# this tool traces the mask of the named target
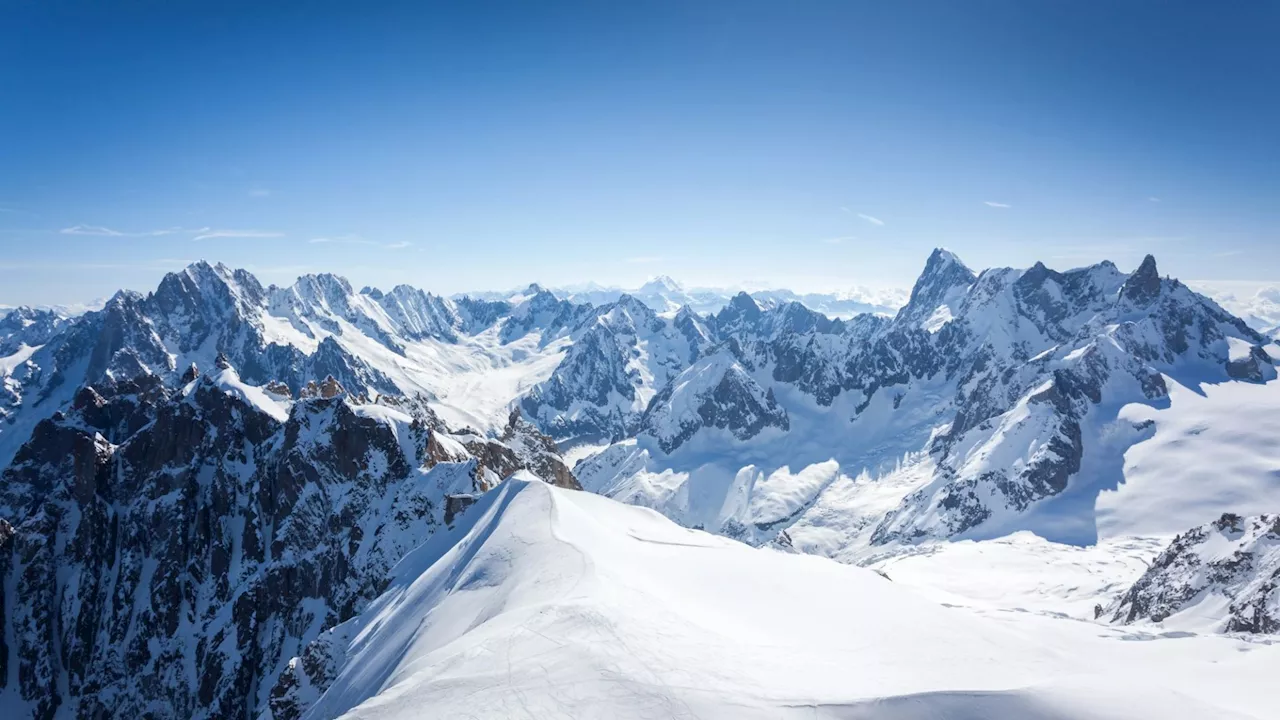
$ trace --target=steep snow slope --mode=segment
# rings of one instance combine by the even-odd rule
[[[1100,536],[1147,535],[1169,536],[1217,518],[1226,511],[1251,516],[1280,509],[1280,381],[1258,385],[1234,383],[1205,384],[1196,388],[1170,383],[1170,407],[1157,409],[1142,405],[1125,407],[1120,418],[1136,424],[1152,423],[1152,435],[1125,452],[1121,483],[1103,491],[1097,498],[1097,525]]]
[[[1166,639],[1079,621],[1021,613],[985,613],[940,605],[870,571],[807,556],[759,550],[677,526],[653,512],[513,478],[468,511],[463,524],[411,553],[395,568],[390,586],[365,612],[322,636],[294,661],[274,696],[277,717],[333,718],[504,717],[570,718],[603,717],[974,719],[1265,718],[1275,709],[1268,681],[1280,667],[1280,648],[1218,636]]]

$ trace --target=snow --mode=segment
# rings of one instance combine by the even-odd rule
[[[867,565],[886,573],[894,582],[909,586],[938,601],[989,611],[1023,611],[1093,620],[1095,604],[1105,605],[1126,590],[1147,568],[1149,562],[1168,544],[1164,538],[1130,537],[1108,539],[1086,547],[1051,542],[1025,530],[997,539],[940,543],[920,547],[907,554],[892,556]]]
[[[0,357],[0,378],[6,377],[12,373],[18,366],[25,362],[43,346],[29,346],[21,344],[15,353],[4,357]]]
[[[930,333],[935,333],[941,329],[944,325],[953,319],[953,313],[949,306],[944,304],[937,307],[929,317],[923,322],[923,328]]]
[[[265,413],[279,422],[286,422],[289,416],[288,405],[279,401],[258,387],[248,385],[243,382],[234,368],[227,368],[208,375],[210,382],[223,391],[236,397],[252,407]],[[197,379],[185,389],[188,394],[201,380]]]
[[[1135,423],[1154,421],[1154,435],[1124,453],[1123,483],[1111,490],[1103,490],[1097,500],[1097,522],[1100,537],[1131,535],[1173,535],[1217,518],[1224,512],[1252,515],[1276,511],[1280,506],[1280,388],[1278,380],[1262,384],[1230,382],[1200,385],[1201,392],[1169,380],[1170,406],[1162,410],[1135,404],[1122,409],[1121,419]]]
[[[485,497],[453,532],[437,536],[410,554],[395,568],[389,589],[360,615],[326,635],[339,648],[337,680],[305,717],[392,720],[423,717],[650,718],[984,718],[988,719],[1251,718],[1272,717],[1272,681],[1280,665],[1280,647],[1226,636],[1165,636],[1040,613],[947,606],[898,581],[821,558],[753,549],[726,539],[678,527],[658,514],[582,493],[513,478]]]

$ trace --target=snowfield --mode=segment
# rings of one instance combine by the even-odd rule
[[[395,569],[389,589],[362,614],[321,637],[337,676],[303,717],[396,720],[403,718],[796,718],[971,719],[1274,718],[1273,678],[1280,669],[1280,646],[1228,636],[1167,636],[1032,612],[949,606],[874,572],[815,557],[757,549],[675,524],[654,512],[516,477],[484,497],[454,529],[410,553]]]

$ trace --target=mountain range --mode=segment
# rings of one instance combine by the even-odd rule
[[[446,297],[408,286],[357,290],[336,274],[305,275],[288,287],[263,286],[250,272],[202,262],[166,276],[152,293],[122,291],[84,315],[19,307],[0,316],[0,610],[0,708],[11,717],[397,717],[434,702],[441,717],[480,706],[489,716],[598,714],[780,717],[801,706],[831,717],[912,717],[909,696],[943,716],[979,696],[969,717],[1107,717],[1120,703],[1142,701],[1148,717],[1264,717],[1275,705],[1246,680],[1280,668],[1276,652],[1258,649],[1233,677],[1185,681],[1186,703],[1162,700],[1177,678],[1194,678],[1197,653],[1227,657],[1280,627],[1274,510],[1280,506],[1280,400],[1275,339],[1160,270],[1150,255],[1131,273],[1105,261],[1084,268],[970,269],[952,252],[935,249],[905,300],[692,290],[662,277],[632,292],[595,287]],[[1122,687],[1095,666],[1136,632],[1197,633],[1196,652],[1143,650],[1131,658],[1159,668]],[[880,684],[842,685],[841,674],[789,675],[762,647],[794,659],[819,656],[834,667],[857,646],[862,669],[888,667]],[[1045,609],[1007,634],[980,585]],[[967,649],[904,680],[915,659],[949,638]],[[818,615],[787,638],[785,618],[814,597]],[[1004,663],[984,667],[973,643],[990,635]],[[1029,648],[1059,634],[1071,658],[1047,657]],[[945,568],[979,568],[983,552],[1005,559],[963,581]],[[1061,581],[1077,564],[1093,578],[1084,584]],[[649,601],[610,604],[639,587]],[[612,638],[632,653],[592,649]],[[869,615],[888,623],[867,641]]]

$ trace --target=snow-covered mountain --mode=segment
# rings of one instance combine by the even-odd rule
[[[500,429],[514,399],[553,370],[566,348],[561,338],[591,310],[542,291],[516,303],[445,299],[404,285],[385,293],[372,289],[356,293],[345,279],[330,274],[302,276],[291,287],[263,287],[249,272],[201,262],[166,277],[152,294],[120,291],[100,310],[56,321],[57,332],[34,333],[34,329],[56,322],[49,316],[24,328],[22,338],[6,328],[28,322],[29,311],[6,314],[0,368],[5,390],[0,409],[9,424],[0,424],[0,464],[7,463],[37,422],[69,404],[80,385],[154,375],[170,386],[176,383],[190,364],[210,368],[219,353],[225,356],[249,384],[282,383],[296,394],[306,383],[332,376],[352,393],[425,395],[435,410],[452,423],[472,425],[483,430]]]
[[[255,388],[221,356],[211,372],[170,388],[156,375],[104,381],[78,391],[70,408],[40,422],[0,478],[0,574],[5,586],[0,657],[10,669],[0,695],[5,717],[249,717],[267,704],[270,690],[289,659],[326,629],[352,616],[384,589],[387,573],[405,554],[451,522],[475,497],[517,471],[530,470],[565,487],[579,487],[548,439],[514,414],[502,436],[491,438],[449,428],[422,403],[393,395],[370,401],[347,392],[336,380],[306,384],[296,398],[280,383]]]
[[[798,707],[838,717],[896,717],[926,692],[931,713],[982,696],[980,713],[1033,717],[1095,717],[1187,687],[1172,716],[1267,717],[1250,684],[1278,668],[1274,653],[1193,686],[1195,652],[1236,657],[1240,641],[1202,637],[1191,652],[1116,649],[1194,617],[1196,631],[1275,632],[1270,519],[1279,506],[1280,346],[1213,301],[1159,272],[1153,257],[1129,273],[1108,262],[1059,272],[1048,268],[971,270],[953,252],[935,250],[901,308],[836,317],[793,295],[734,292],[704,312],[698,295],[663,277],[630,294],[595,287],[572,295],[535,286],[501,296],[445,298],[410,286],[357,290],[335,274],[305,275],[288,287],[264,286],[248,272],[202,262],[167,276],[150,294],[122,291],[83,316],[22,308],[0,316],[0,715],[19,717],[98,716],[327,718],[352,708],[356,718],[450,709],[488,682],[491,717],[521,699],[555,716],[686,708],[701,715],[784,717]],[[904,667],[934,653],[959,612],[957,655],[910,678],[893,671],[850,686],[848,667]],[[966,643],[1008,631],[998,599],[1037,611],[981,661]],[[776,669],[765,647],[785,658],[825,658],[842,672],[801,677]],[[1129,688],[1106,680],[1112,657],[1157,668]],[[522,672],[555,671],[512,686],[493,680],[494,657]],[[900,656],[859,612],[837,614],[858,601],[903,643]],[[626,661],[594,650],[598,637],[622,638]],[[1096,704],[1056,679],[1079,671]],[[943,666],[969,663],[993,675],[955,676]],[[582,487],[607,499],[549,490],[530,476],[560,487]],[[645,657],[675,641],[681,650],[654,664]],[[581,696],[562,695],[568,677],[581,678]],[[921,631],[886,608],[909,607]],[[832,561],[873,566],[895,582]],[[796,606],[815,626],[795,631]],[[1050,658],[1035,648],[1068,648]]]
[[[868,546],[917,543],[931,538],[988,537],[1033,528],[1060,540],[1091,543],[1098,535],[1091,505],[1050,524],[1041,521],[1055,501],[1087,503],[1124,478],[1117,468],[1128,448],[1150,436],[1154,423],[1126,421],[1119,412],[1131,402],[1159,408],[1169,404],[1169,386],[1269,382],[1277,376],[1266,338],[1178,281],[1161,277],[1150,256],[1131,274],[1107,263],[1060,273],[1039,264],[1027,270],[997,269],[974,274],[953,254],[939,250],[930,257],[907,305],[891,321],[868,315],[835,322],[795,304],[764,309],[743,293],[709,321],[713,336],[760,392],[738,393],[721,404],[720,413],[752,416],[752,395],[769,394],[788,421],[737,431],[714,426],[683,433],[676,444],[645,428],[584,461],[577,471],[588,489],[654,508],[688,525],[727,532],[754,543],[779,541],[835,557]],[[649,407],[650,416],[688,416],[684,409]]]
[[[797,302],[832,318],[846,318],[865,313],[892,315],[907,301],[907,292],[894,288],[877,290],[860,286],[837,292],[812,292],[798,293],[788,289],[755,287],[750,289],[706,287],[687,288],[669,276],[661,275],[651,279],[637,288],[608,287],[593,283],[547,289],[558,297],[577,303],[604,305],[617,302],[624,294],[636,299],[658,313],[668,313],[687,308],[698,314],[714,314],[727,305],[736,294],[746,292],[762,306],[769,307]],[[459,299],[466,297],[495,301],[526,297],[530,293],[527,289],[499,292],[475,292],[454,296]]]

